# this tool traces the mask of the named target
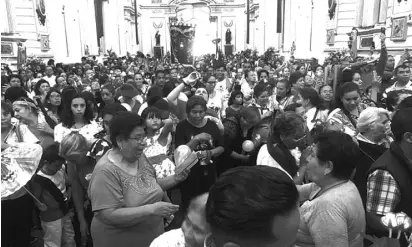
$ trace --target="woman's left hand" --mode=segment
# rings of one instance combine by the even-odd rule
[[[190,172],[190,170],[186,169],[187,170],[183,170],[180,174],[176,174],[175,173],[174,178],[177,183],[180,183],[187,179],[188,176]]]

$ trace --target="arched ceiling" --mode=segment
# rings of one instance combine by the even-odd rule
[[[170,0],[169,3],[169,5],[173,5],[190,4],[202,3],[205,4],[216,4],[218,3],[214,0]]]

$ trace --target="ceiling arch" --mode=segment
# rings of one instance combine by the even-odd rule
[[[170,0],[169,3],[169,5],[173,5],[190,4],[202,3],[205,4],[216,4],[218,3],[214,0]]]

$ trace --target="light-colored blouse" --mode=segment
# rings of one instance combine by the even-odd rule
[[[363,247],[363,238],[362,233],[364,233],[366,222],[364,209],[360,195],[356,186],[350,180],[331,188],[312,200],[308,200],[300,207],[301,221],[297,236],[297,241],[294,246],[305,247],[311,246],[322,247]],[[299,193],[301,198],[308,199],[319,191],[320,188],[313,183],[299,186]]]
[[[102,127],[98,125],[95,121],[91,121],[90,124],[87,124],[81,128],[80,129],[70,128],[65,127],[62,123],[58,124],[54,129],[54,141],[60,143],[64,138],[66,136],[72,132],[77,132],[83,136],[84,136],[89,146],[91,146],[96,140],[95,135],[101,131],[102,131]]]
[[[140,156],[138,170],[136,175],[131,175],[114,164],[110,157],[111,151],[110,149],[99,161],[96,165],[90,180],[89,191],[93,211],[95,214],[91,226],[91,232],[94,246],[98,247],[129,246],[149,246],[152,241],[164,232],[164,227],[163,218],[159,216],[148,216],[134,225],[126,227],[119,227],[108,224],[100,219],[99,214],[101,210],[110,209],[116,209],[132,207],[137,207],[152,204],[161,201],[164,195],[164,192],[157,182],[155,176],[155,170],[148,162],[144,155]]]

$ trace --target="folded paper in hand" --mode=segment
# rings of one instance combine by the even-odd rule
[[[194,152],[186,145],[180,145],[175,151],[175,152],[174,156],[176,165],[175,172],[177,175],[184,171],[184,170],[192,168],[198,161],[198,158],[195,152]]]
[[[182,163],[175,168],[175,174],[179,174],[183,172],[184,170],[188,170],[190,169],[199,161],[197,156],[195,152],[192,152]]]

